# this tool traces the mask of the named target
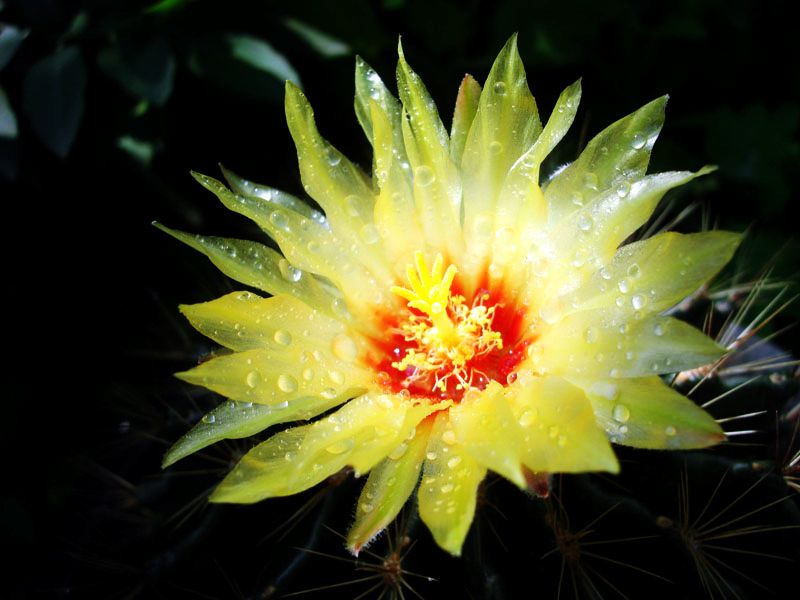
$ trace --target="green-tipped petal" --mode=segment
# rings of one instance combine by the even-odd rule
[[[334,298],[318,284],[314,277],[294,267],[276,251],[260,243],[235,239],[195,235],[170,229],[160,224],[154,224],[158,228],[204,254],[226,275],[242,283],[256,288],[273,295],[289,294],[327,313],[331,313],[331,304]]]
[[[459,227],[442,227],[443,223],[460,223],[462,188],[458,170],[450,157],[449,140],[434,103],[421,80],[408,64],[399,45],[399,58],[397,70],[398,90],[403,106],[402,130],[404,143],[413,177],[413,191],[416,210],[428,244],[434,249],[448,255],[459,255],[464,244]]]
[[[485,467],[504,476],[521,488],[526,488],[526,480],[521,468],[521,431],[504,394],[504,388],[496,382],[492,382],[483,392],[464,398],[461,403],[450,410],[450,419],[457,438],[472,457]]]
[[[619,297],[622,288],[629,297],[647,297],[647,303],[638,309],[647,313],[660,312],[673,306],[696,291],[718,273],[731,258],[742,238],[740,234],[723,231],[710,231],[692,234],[682,234],[674,232],[665,232],[648,239],[629,244],[619,249],[610,264],[594,274],[566,303],[579,310],[615,306],[615,298]],[[619,308],[622,313],[632,313],[636,310],[632,302],[625,302]]]
[[[442,414],[437,417],[431,434],[418,493],[419,511],[421,518],[430,530],[438,545],[458,557],[475,514],[477,489],[487,470],[479,464],[460,443],[454,442],[456,433],[452,430],[446,414]]]
[[[468,134],[477,111],[481,93],[481,86],[471,75],[467,74],[463,78],[459,88],[454,113],[450,136],[450,151],[452,159],[457,165],[461,164],[462,157]]]
[[[508,396],[515,417],[522,431],[520,452],[524,463],[530,470],[539,473],[598,471],[619,472],[619,464],[602,429],[597,424],[591,404],[581,389],[560,378],[552,377],[539,377],[514,389]]]
[[[388,457],[371,470],[358,501],[355,520],[347,535],[347,548],[356,555],[395,518],[415,488],[419,478],[428,443],[432,423],[426,420],[421,422],[410,440],[403,441],[400,445],[389,453]]]
[[[637,377],[683,371],[712,363],[723,355],[725,350],[697,329],[678,319],[662,316],[633,319],[620,318],[615,311],[606,309],[572,313],[547,330],[536,343],[538,351],[534,358],[540,368],[552,374],[581,376],[592,375],[603,377]],[[621,296],[624,302],[636,304],[638,297]],[[640,296],[642,303],[648,299],[644,296]]]
[[[561,267],[557,270],[560,276],[552,278],[551,286],[563,287],[563,282],[571,280],[572,287],[582,284],[599,269],[610,261],[619,245],[649,219],[664,194],[672,189],[713,171],[713,167],[705,167],[696,172],[669,172],[650,175],[598,197],[588,205],[574,212],[560,223],[549,235],[553,248],[554,255],[560,257]]]
[[[481,94],[478,109],[469,132],[461,163],[465,206],[465,231],[471,232],[472,220],[484,217],[494,207],[498,194],[511,167],[534,142],[542,129],[535,101],[528,87],[525,72],[517,49],[516,36],[512,36],[501,51],[494,63]]]
[[[614,123],[591,140],[576,161],[555,176],[546,188],[545,195],[548,205],[548,217],[551,223],[558,221],[575,210],[579,204],[586,204],[599,195],[613,190],[624,181],[640,178],[646,172],[652,148],[664,122],[664,111],[668,97],[663,96],[647,104],[630,115]]]
[[[294,398],[278,405],[268,406],[249,402],[225,401],[207,414],[169,449],[163,460],[162,467],[166,467],[212,444],[225,439],[238,439],[250,436],[260,432],[275,424],[310,419],[342,403],[352,397],[353,393],[346,390],[343,394]]]
[[[356,474],[366,472],[380,461],[407,436],[420,420],[436,408],[427,405],[414,407],[399,397],[380,394],[369,394],[353,400],[325,419],[279,433],[248,452],[214,492],[209,500],[216,502],[252,503],[265,498],[290,495],[310,488],[348,465],[354,467]]]
[[[356,116],[370,143],[375,145],[374,139],[373,122],[370,105],[373,102],[377,103],[381,110],[391,122],[395,133],[393,146],[398,150],[402,150],[402,133],[400,128],[401,108],[397,99],[391,94],[378,74],[360,57],[356,57],[355,82],[355,99],[354,103]]]
[[[584,388],[591,402],[598,421],[613,442],[641,448],[662,449],[681,449],[702,448],[724,441],[725,435],[718,423],[707,413],[691,401],[668,386],[658,377],[643,377],[634,379],[581,381],[576,379],[575,384]]]

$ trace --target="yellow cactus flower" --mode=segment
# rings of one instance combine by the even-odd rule
[[[625,241],[648,220],[665,192],[709,171],[646,174],[651,148],[662,126],[666,97],[658,98],[599,133],[575,161],[542,182],[540,165],[572,124],[581,94],[580,81],[566,88],[543,127],[513,37],[499,54],[483,88],[469,75],[461,83],[449,136],[423,83],[400,52],[397,73],[399,102],[365,61],[357,58],[355,113],[375,152],[371,178],[319,135],[308,100],[298,88],[287,82],[285,106],[288,125],[296,145],[304,189],[323,212],[288,194],[224,172],[230,187],[205,175],[194,176],[229,208],[254,220],[277,244],[283,254],[256,242],[167,232],[207,255],[224,273],[269,297],[245,291],[181,309],[195,328],[230,350],[178,376],[230,398],[193,427],[165,456],[166,466],[218,440],[249,436],[276,424],[308,421],[275,434],[249,451],[211,495],[213,502],[249,503],[304,491],[349,465],[357,476],[368,474],[346,543],[355,554],[393,519],[416,488],[420,515],[441,547],[458,555],[475,514],[476,490],[490,469],[522,488],[541,486],[548,473],[619,470],[610,442],[644,448],[676,449],[705,447],[725,439],[715,419],[664,383],[659,376],[708,364],[724,353],[718,345],[690,325],[662,313],[698,289],[730,259],[740,236],[719,231],[690,234],[667,232],[625,245]]]

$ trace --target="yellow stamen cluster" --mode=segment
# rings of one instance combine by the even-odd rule
[[[473,358],[503,347],[501,334],[491,329],[496,307],[487,307],[482,303],[489,298],[488,294],[477,297],[471,306],[466,305],[464,296],[451,294],[450,288],[458,269],[452,264],[445,269],[441,253],[437,256],[430,271],[422,252],[415,252],[415,265],[407,265],[407,276],[411,289],[393,285],[391,292],[409,301],[408,306],[422,312],[422,316],[411,314],[402,327],[406,341],[415,343],[416,347],[407,349],[403,359],[391,365],[402,372],[413,366],[414,372],[409,378],[409,383],[433,374],[435,378],[434,390],[446,391],[448,379],[454,376],[458,382],[455,389],[464,390],[470,388],[475,372],[467,365]]]

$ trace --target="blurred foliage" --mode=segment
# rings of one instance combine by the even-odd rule
[[[206,300],[228,285],[196,258],[150,227],[153,218],[192,231],[255,238],[258,234],[220,208],[188,176],[190,168],[213,174],[219,161],[246,177],[294,192],[301,190],[294,151],[283,119],[283,80],[302,81],[324,136],[365,166],[372,159],[352,111],[354,53],[362,56],[391,83],[399,34],[410,62],[428,84],[445,120],[451,112],[458,83],[466,71],[483,81],[498,50],[512,32],[519,31],[520,51],[542,114],[548,114],[561,88],[583,76],[584,99],[574,130],[561,145],[551,167],[573,159],[586,140],[603,126],[664,93],[672,94],[665,129],[655,149],[652,170],[691,169],[717,163],[721,169],[707,181],[695,184],[678,203],[701,199],[720,227],[753,230],[748,257],[754,270],[777,255],[778,270],[791,275],[796,269],[795,220],[787,217],[798,197],[800,83],[795,24],[788,1],[688,0],[656,2],[573,0],[341,0],[254,1],[250,0],[4,0],[0,2],[0,195],[7,210],[8,297],[23,310],[10,316],[8,342],[16,356],[6,394],[8,406],[0,438],[11,465],[6,479],[17,484],[0,498],[3,531],[18,549],[11,565],[24,580],[42,580],[35,564],[57,565],[44,585],[57,597],[68,597],[71,572],[63,560],[64,545],[73,555],[80,544],[73,535],[89,522],[72,519],[76,496],[98,511],[98,497],[74,462],[75,456],[115,457],[109,468],[135,478],[155,471],[160,450],[109,453],[127,420],[112,420],[113,404],[147,405],[175,372],[204,349],[174,320],[176,303]],[[19,449],[35,447],[50,458],[32,466]],[[21,596],[23,587],[11,588],[7,597]]]

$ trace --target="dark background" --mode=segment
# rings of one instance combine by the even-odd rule
[[[199,256],[151,227],[152,220],[193,232],[258,238],[259,232],[222,208],[189,177],[190,169],[217,176],[219,162],[245,177],[299,194],[302,190],[282,108],[283,79],[297,78],[315,108],[321,133],[363,166],[370,166],[369,148],[352,111],[354,54],[362,55],[392,88],[399,34],[412,67],[423,77],[448,127],[458,84],[466,71],[483,82],[498,51],[514,31],[542,117],[548,115],[561,89],[582,76],[583,103],[572,131],[556,152],[553,163],[571,160],[589,136],[659,95],[670,93],[666,126],[653,154],[651,170],[692,169],[715,163],[720,170],[677,195],[677,210],[695,200],[703,206],[687,223],[695,229],[704,215],[723,228],[752,231],[742,259],[756,271],[777,253],[779,271],[790,276],[796,271],[795,220],[787,216],[798,199],[798,26],[786,13],[790,2],[729,0],[654,2],[572,0],[519,2],[391,0],[371,2],[166,0],[159,3],[112,1],[0,0],[0,197],[3,206],[6,357],[2,428],[5,488],[0,497],[0,523],[13,577],[5,580],[9,597],[235,597],[267,597],[270,584],[288,593],[353,577],[353,563],[311,555],[294,547],[323,549],[347,560],[330,528],[343,532],[358,488],[348,481],[319,504],[284,541],[262,539],[311,495],[258,507],[181,509],[211,486],[246,445],[230,445],[181,473],[159,474],[160,454],[215,400],[170,378],[213,348],[179,319],[176,304],[209,300],[234,286]],[[512,559],[493,567],[474,553],[466,564],[443,558],[421,528],[411,526],[423,560],[415,568],[442,581],[418,584],[427,598],[452,588],[459,598],[554,596],[557,559],[526,580],[527,565],[544,564],[520,531],[503,520]],[[530,534],[544,550],[551,546],[537,512]],[[634,576],[632,589],[669,590],[663,582]],[[498,484],[514,510],[536,512]],[[574,496],[594,490],[592,479],[574,479]],[[647,458],[673,469],[679,458]],[[644,514],[641,492],[628,514]],[[659,563],[663,548],[652,550],[644,562]],[[363,585],[338,594],[353,598],[369,586]],[[640,476],[657,479],[653,465]],[[796,319],[796,307],[783,316]]]

